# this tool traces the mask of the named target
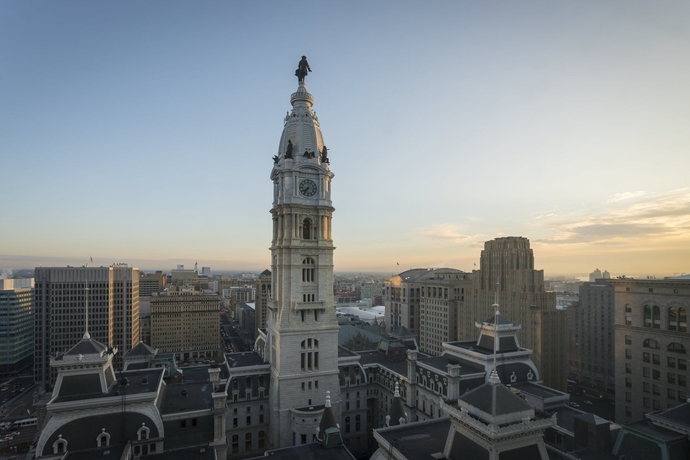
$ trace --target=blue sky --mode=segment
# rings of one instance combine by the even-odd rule
[[[141,268],[171,268],[177,263],[198,263],[217,269],[264,269],[269,263],[271,187],[269,176],[290,94],[297,88],[293,70],[304,53],[314,72],[307,78],[332,162],[336,269],[389,271],[418,266],[448,266],[471,271],[484,241],[503,235],[530,237],[539,267],[547,273],[583,276],[596,267],[626,275],[689,273],[690,247],[690,128],[690,5],[686,2],[589,1],[579,2],[406,2],[402,1],[292,2],[86,2],[4,2],[0,4],[0,149],[3,198],[0,202],[0,266],[25,267],[81,263],[91,255],[96,263],[129,262]]]

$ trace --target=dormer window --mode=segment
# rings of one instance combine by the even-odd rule
[[[53,443],[53,454],[62,453],[66,452],[67,450],[67,444],[68,444],[66,440],[62,438],[62,435],[59,435],[57,440]]]
[[[144,425],[146,424],[142,422],[142,426],[138,429],[137,436],[138,440],[148,440],[150,436],[150,429]]]

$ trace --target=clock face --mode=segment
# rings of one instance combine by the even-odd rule
[[[315,196],[317,189],[316,183],[313,181],[308,179],[300,182],[299,186],[299,190],[302,195],[308,197]]]

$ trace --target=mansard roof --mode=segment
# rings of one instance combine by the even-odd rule
[[[515,415],[507,418],[518,420],[529,412],[533,417],[534,413],[533,407],[502,384],[497,383],[488,382],[472,390],[460,397],[458,401],[461,406],[471,406],[481,412],[479,414],[469,409],[468,411],[479,417],[483,421],[487,423],[504,423],[503,420],[508,416]]]
[[[512,322],[503,316],[499,314],[495,314],[489,318],[484,321],[483,322],[483,323],[492,324],[502,325],[513,324]]]
[[[156,354],[156,350],[144,343],[140,341],[135,347],[125,353],[124,357],[146,357],[151,356]]]
[[[99,355],[108,349],[107,346],[95,340],[90,338],[90,336],[86,335],[76,345],[71,348],[57,359],[58,360],[65,356],[71,356],[86,355],[95,354]]]

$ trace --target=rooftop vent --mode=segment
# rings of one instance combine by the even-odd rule
[[[141,382],[141,383],[145,385],[149,383],[149,382],[148,378],[144,377]]]
[[[188,395],[188,391],[185,389],[183,389],[180,394],[182,395],[180,396],[187,397]]]

